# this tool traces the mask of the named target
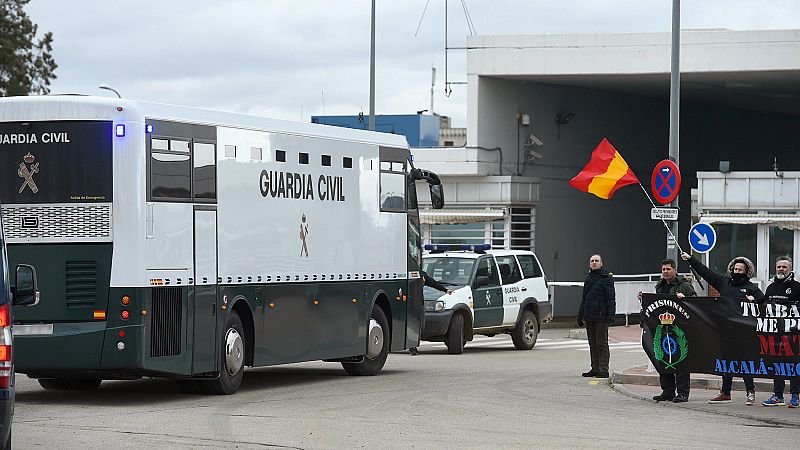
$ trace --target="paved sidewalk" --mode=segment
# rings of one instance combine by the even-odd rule
[[[609,382],[614,389],[629,396],[653,403],[654,407],[686,408],[695,410],[764,422],[782,427],[800,428],[800,408],[792,409],[785,407],[765,407],[760,404],[772,394],[772,379],[755,379],[756,389],[756,404],[751,406],[745,405],[744,385],[741,378],[734,378],[732,397],[733,402],[725,404],[709,404],[707,400],[717,395],[721,384],[721,377],[708,374],[692,374],[690,398],[688,403],[675,404],[671,402],[655,402],[652,397],[661,393],[657,371],[647,372],[648,366],[642,365],[629,368],[619,372],[612,372]],[[622,342],[641,341],[641,329],[638,325],[626,326],[613,326],[609,328],[609,342]],[[788,383],[784,398],[788,401],[790,397]],[[569,331],[571,336],[578,333],[578,329]]]

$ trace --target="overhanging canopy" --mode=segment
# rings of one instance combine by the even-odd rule
[[[784,229],[792,229],[790,230],[800,229],[800,215],[762,214],[763,215],[745,214],[714,214],[712,215],[703,215],[699,218],[701,222],[712,223],[747,224],[767,224]]]
[[[427,224],[460,224],[491,221],[505,218],[505,209],[497,208],[484,208],[482,209],[444,209],[438,210],[428,209],[420,210],[420,222]]]

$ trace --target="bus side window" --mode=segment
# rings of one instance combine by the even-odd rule
[[[191,156],[189,152],[189,142],[180,140],[170,140],[153,138],[151,144],[150,178],[151,186],[151,194],[154,199],[160,198],[173,199],[191,199]]]
[[[216,162],[215,145],[211,143],[204,143],[195,141],[193,145],[193,190],[195,199],[216,199]],[[259,160],[261,149],[257,149],[259,153]]]
[[[405,164],[401,162],[381,161],[380,166],[380,207],[381,211],[397,212],[405,212],[406,208],[405,200],[406,186]]]

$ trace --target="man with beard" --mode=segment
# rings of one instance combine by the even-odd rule
[[[772,283],[766,288],[766,298],[768,302],[783,304],[787,306],[796,305],[800,306],[800,283],[794,279],[794,275],[792,271],[792,259],[788,256],[782,256],[776,259],[776,274]],[[781,378],[775,378],[773,382],[774,386],[773,390],[774,394],[768,399],[762,402],[762,406],[786,406],[784,399],[785,380]],[[791,398],[788,404],[788,408],[798,408],[800,405],[800,377],[792,377],[790,380],[790,388]]]
[[[721,296],[735,298],[745,298],[751,302],[760,302],[764,299],[764,295],[757,285],[749,280],[755,276],[755,267],[751,260],[743,256],[739,256],[730,261],[727,274],[721,274],[714,272],[690,254],[683,252],[680,257],[689,263],[699,276],[703,278],[718,291]],[[723,374],[722,378],[723,382],[719,395],[707,401],[712,404],[730,403],[733,375]],[[752,376],[743,376],[746,392],[746,405],[753,405],[755,401],[755,384]]]

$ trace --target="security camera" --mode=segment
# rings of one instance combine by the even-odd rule
[[[528,142],[524,145],[531,146],[535,145],[538,146],[542,146],[545,144],[539,138],[534,135],[536,134],[530,134],[528,138]]]

